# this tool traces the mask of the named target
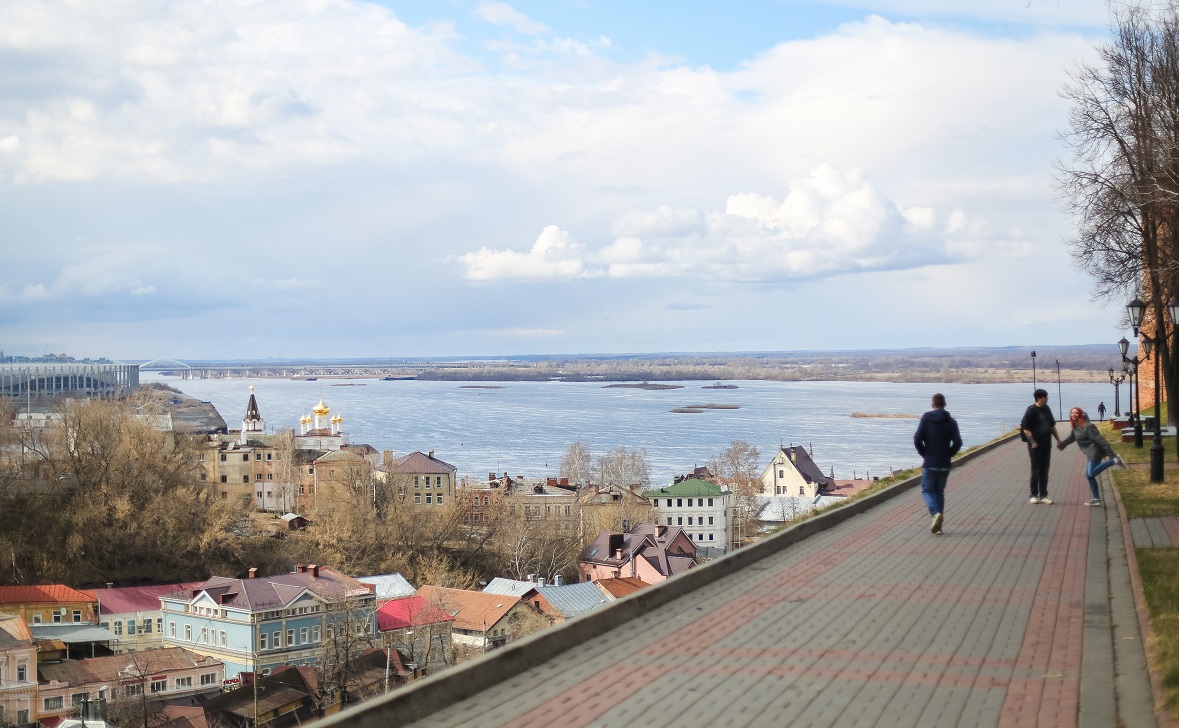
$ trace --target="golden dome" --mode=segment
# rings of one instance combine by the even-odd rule
[[[343,422],[343,417],[337,414],[329,420],[333,423],[334,423],[338,424]]]
[[[314,419],[309,415],[305,415],[300,418],[300,424],[310,424]]]
[[[314,413],[319,416],[324,416],[330,413],[330,409],[323,401],[322,396],[320,401],[313,409]]]

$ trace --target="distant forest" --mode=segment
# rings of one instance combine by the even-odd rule
[[[836,380],[920,382],[1007,382],[1032,381],[1032,348],[1001,348],[976,348],[712,354],[673,354],[505,358],[493,360],[436,361],[418,373],[419,379],[466,381],[505,381],[563,379],[570,381],[773,380],[785,381]],[[1054,379],[1058,361],[1062,381],[1104,381],[1108,368],[1121,368],[1120,354],[1115,344],[1045,348],[1037,352],[1035,363],[1039,379]]]

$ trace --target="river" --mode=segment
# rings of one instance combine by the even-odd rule
[[[594,456],[621,446],[646,450],[652,484],[666,483],[723,450],[732,440],[745,440],[759,448],[762,464],[767,463],[779,445],[807,445],[820,468],[839,479],[877,475],[921,464],[911,442],[918,416],[929,408],[930,394],[943,391],[967,446],[984,443],[1015,427],[1032,396],[1030,384],[899,384],[895,383],[736,381],[737,389],[703,389],[709,382],[677,382],[683,389],[655,390],[604,387],[600,383],[540,382],[468,383],[406,380],[185,380],[144,372],[142,382],[162,381],[194,397],[212,402],[232,429],[240,428],[252,384],[268,431],[298,428],[299,419],[322,398],[340,416],[353,444],[365,443],[398,454],[434,450],[437,457],[456,466],[460,477],[485,478],[489,471],[531,477],[558,476],[560,461],[571,442],[582,441]],[[1113,412],[1113,391],[1109,384],[1063,384],[1059,398],[1054,382],[1045,385],[1057,416],[1078,405],[1095,414],[1100,400]],[[671,412],[677,408],[702,404],[735,405],[735,409],[708,409],[696,414]],[[912,417],[852,417],[853,413]]]

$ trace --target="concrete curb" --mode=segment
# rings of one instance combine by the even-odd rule
[[[1121,522],[1134,601],[1147,659],[1147,669],[1154,698],[1154,713],[1160,728],[1178,728],[1179,724],[1166,708],[1161,677],[1158,673],[1155,642],[1138,566],[1136,553],[1128,517],[1116,483],[1112,489]]]
[[[920,476],[916,476],[815,516],[716,560],[671,578],[660,584],[634,593],[608,606],[567,621],[457,667],[416,682],[380,698],[364,703],[361,710],[348,710],[323,720],[318,725],[378,726],[401,725],[420,720],[451,705],[497,685],[547,661],[557,655],[589,641],[609,630],[779,552],[807,538],[920,486]],[[954,468],[960,467],[1017,437],[1019,433],[1012,433],[960,456],[954,462]]]

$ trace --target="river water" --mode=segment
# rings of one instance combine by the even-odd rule
[[[877,475],[921,464],[911,442],[918,416],[928,408],[932,392],[944,392],[967,447],[988,441],[1015,427],[1031,398],[1031,384],[906,384],[863,382],[796,382],[736,381],[737,389],[702,389],[711,382],[677,382],[683,389],[655,390],[603,387],[600,383],[546,382],[479,383],[479,389],[462,382],[355,380],[184,380],[144,372],[141,381],[161,381],[214,404],[232,429],[240,428],[252,384],[268,431],[298,428],[299,419],[321,399],[344,419],[343,428],[354,444],[364,443],[399,455],[420,449],[456,466],[460,475],[482,479],[491,471],[529,477],[557,476],[562,456],[572,442],[582,441],[594,456],[621,446],[646,449],[652,484],[660,484],[707,461],[734,440],[746,440],[758,448],[764,465],[780,445],[808,445],[819,467],[839,479]],[[1062,411],[1078,405],[1095,414],[1100,400],[1113,412],[1111,385],[1076,383],[1061,386]],[[738,409],[709,409],[697,414],[672,413],[675,408],[704,404],[737,405]],[[1060,418],[1057,387],[1051,383],[1050,405]],[[909,418],[851,417],[853,413],[913,416]]]

